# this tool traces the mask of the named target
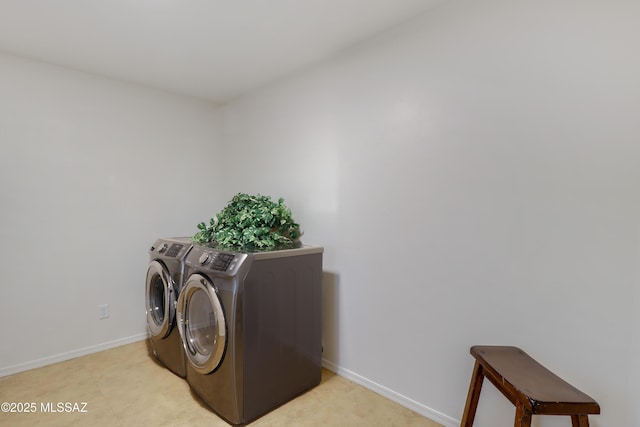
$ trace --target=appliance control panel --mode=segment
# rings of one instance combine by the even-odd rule
[[[218,271],[227,271],[227,270],[233,261],[235,257],[233,254],[224,253],[216,252],[203,252],[200,256],[198,260],[201,266],[208,266],[208,268]]]
[[[185,246],[181,244],[173,243],[169,248],[165,254],[169,257],[177,257],[180,252],[184,247]]]
[[[185,261],[189,267],[193,267],[231,274],[235,271],[240,263],[245,258],[244,254],[223,252],[207,247],[194,247],[194,248]]]
[[[191,246],[183,243],[178,242],[166,241],[160,239],[150,247],[149,252],[156,255],[161,255],[167,258],[181,258],[185,256]]]

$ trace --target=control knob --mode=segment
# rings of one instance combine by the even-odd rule
[[[199,261],[200,265],[204,265],[209,259],[209,254],[205,252],[199,257]]]
[[[167,243],[163,243],[158,249],[159,254],[160,253],[164,253],[168,248],[168,244]]]

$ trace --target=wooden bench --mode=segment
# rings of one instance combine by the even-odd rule
[[[589,427],[588,414],[600,414],[600,408],[597,402],[547,369],[517,347],[493,346],[474,346],[469,350],[476,360],[462,420],[461,427],[472,427],[484,378],[488,378],[501,393],[515,405],[516,411],[514,427],[530,427],[533,414],[548,415],[566,415],[571,417],[573,427]]]

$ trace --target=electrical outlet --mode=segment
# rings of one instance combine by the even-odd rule
[[[109,310],[109,305],[107,304],[103,304],[98,306],[99,312],[99,319],[105,319],[110,317]]]

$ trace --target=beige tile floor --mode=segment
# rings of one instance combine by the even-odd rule
[[[30,413],[0,413],[0,426],[194,426],[228,426],[228,424],[213,413],[191,392],[187,383],[164,368],[149,355],[148,342],[143,341],[13,375],[0,379],[0,402],[11,402],[29,407],[34,403],[36,412]],[[251,423],[252,427],[309,426],[395,426],[402,427],[411,426],[436,427],[441,426],[375,393],[324,369],[320,385]],[[85,412],[52,412],[42,411],[49,405],[56,409],[58,402],[71,404],[70,409],[77,411],[82,409],[82,403],[86,402]]]

